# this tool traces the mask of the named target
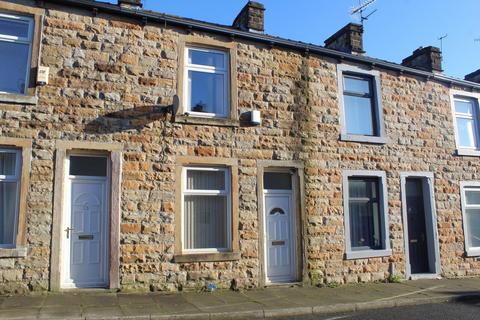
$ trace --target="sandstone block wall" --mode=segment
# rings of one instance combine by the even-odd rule
[[[70,140],[124,143],[121,205],[120,276],[122,290],[166,290],[195,289],[208,281],[227,288],[232,278],[237,278],[241,287],[259,286],[259,239],[261,235],[257,213],[257,160],[301,160],[305,167],[305,219],[302,223],[305,261],[303,282],[308,283],[342,283],[377,281],[387,278],[390,263],[394,263],[397,271],[404,272],[405,266],[400,190],[400,171],[429,171],[435,174],[434,184],[442,273],[445,277],[475,276],[480,274],[480,262],[464,256],[463,235],[459,181],[478,179],[479,161],[475,158],[454,156],[455,138],[448,86],[436,82],[381,69],[381,94],[388,144],[377,145],[339,141],[340,128],[336,66],[338,61],[314,55],[306,55],[236,39],[237,57],[238,113],[261,109],[263,120],[261,127],[227,127],[164,122],[160,118],[134,117],[125,122],[118,115],[129,115],[129,109],[146,110],[154,104],[169,105],[177,91],[179,37],[187,31],[149,22],[145,27],[139,22],[99,13],[95,18],[90,11],[48,5],[43,26],[41,65],[50,67],[50,84],[37,89],[38,105],[0,104],[0,132],[2,136],[33,139],[30,182],[27,204],[27,240],[30,254],[25,258],[0,258],[0,293],[12,293],[48,290],[53,201],[55,140]],[[184,155],[218,157],[239,159],[239,231],[241,259],[232,262],[173,263],[175,235],[175,157]],[[342,173],[344,169],[384,170],[387,174],[390,239],[393,253],[391,257],[351,260],[344,260],[344,225],[342,198]],[[230,41],[217,36],[194,32],[194,36]]]

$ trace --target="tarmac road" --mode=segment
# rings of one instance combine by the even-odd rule
[[[365,311],[349,314],[344,314],[325,316],[316,316],[289,318],[287,319],[306,320],[480,320],[480,301],[469,301],[471,302],[457,303],[429,304],[394,308]]]

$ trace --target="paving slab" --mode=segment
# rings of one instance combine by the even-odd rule
[[[155,304],[155,302],[152,294],[119,294],[117,295],[118,299],[118,304],[123,305],[129,305],[133,304],[138,305]]]
[[[46,296],[42,306],[45,307],[66,306],[81,306],[82,302],[78,295],[72,294],[52,294],[54,295],[50,295]]]
[[[163,313],[168,314],[176,314],[183,313],[187,314],[198,313],[201,311],[197,307],[186,300],[184,294],[174,294],[170,295],[156,295],[152,297],[156,305],[160,308]]]
[[[88,294],[84,295],[79,295],[79,299],[80,301],[82,306],[118,306],[119,303],[118,298],[116,295],[108,294],[109,295],[91,294]]]
[[[53,306],[43,307],[40,309],[38,318],[41,319],[82,319],[82,309],[80,306],[68,305],[62,306]]]
[[[165,314],[159,307],[154,304],[140,305],[142,304],[123,304],[125,305],[120,305],[120,308],[123,314],[127,316],[145,316]]]
[[[4,320],[5,319],[13,320],[18,319],[37,319],[37,317],[40,311],[40,308],[36,308],[26,309],[19,310],[18,308],[13,308],[15,309],[2,309],[0,313],[0,319]]]
[[[3,308],[26,308],[41,307],[46,297],[47,296],[12,296],[7,298],[3,301],[3,302],[1,306]]]
[[[116,318],[124,316],[124,314],[121,309],[120,306],[109,306],[105,307],[87,307],[83,309],[82,316],[83,317],[87,319],[116,319]]]

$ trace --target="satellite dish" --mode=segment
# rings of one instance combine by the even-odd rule
[[[178,95],[174,95],[173,97],[172,110],[172,116],[175,116],[177,114],[179,107],[180,101]]]

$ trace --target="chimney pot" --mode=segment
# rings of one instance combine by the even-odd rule
[[[477,70],[465,76],[465,80],[473,82],[480,83],[480,69]]]
[[[141,9],[143,6],[142,0],[118,0],[118,5],[123,8],[134,9]]]
[[[353,23],[349,23],[326,40],[325,41],[325,47],[330,49],[353,54],[362,55],[366,52],[363,49],[363,26],[359,24]]]
[[[412,55],[402,60],[402,65],[430,72],[442,72],[442,55],[440,49],[436,47],[431,46],[427,47],[421,47],[415,50]]]
[[[264,5],[258,2],[253,1],[249,1],[243,8],[240,12],[235,19],[233,23],[233,27],[239,29],[243,31],[262,33],[264,32],[264,13],[265,9]]]

